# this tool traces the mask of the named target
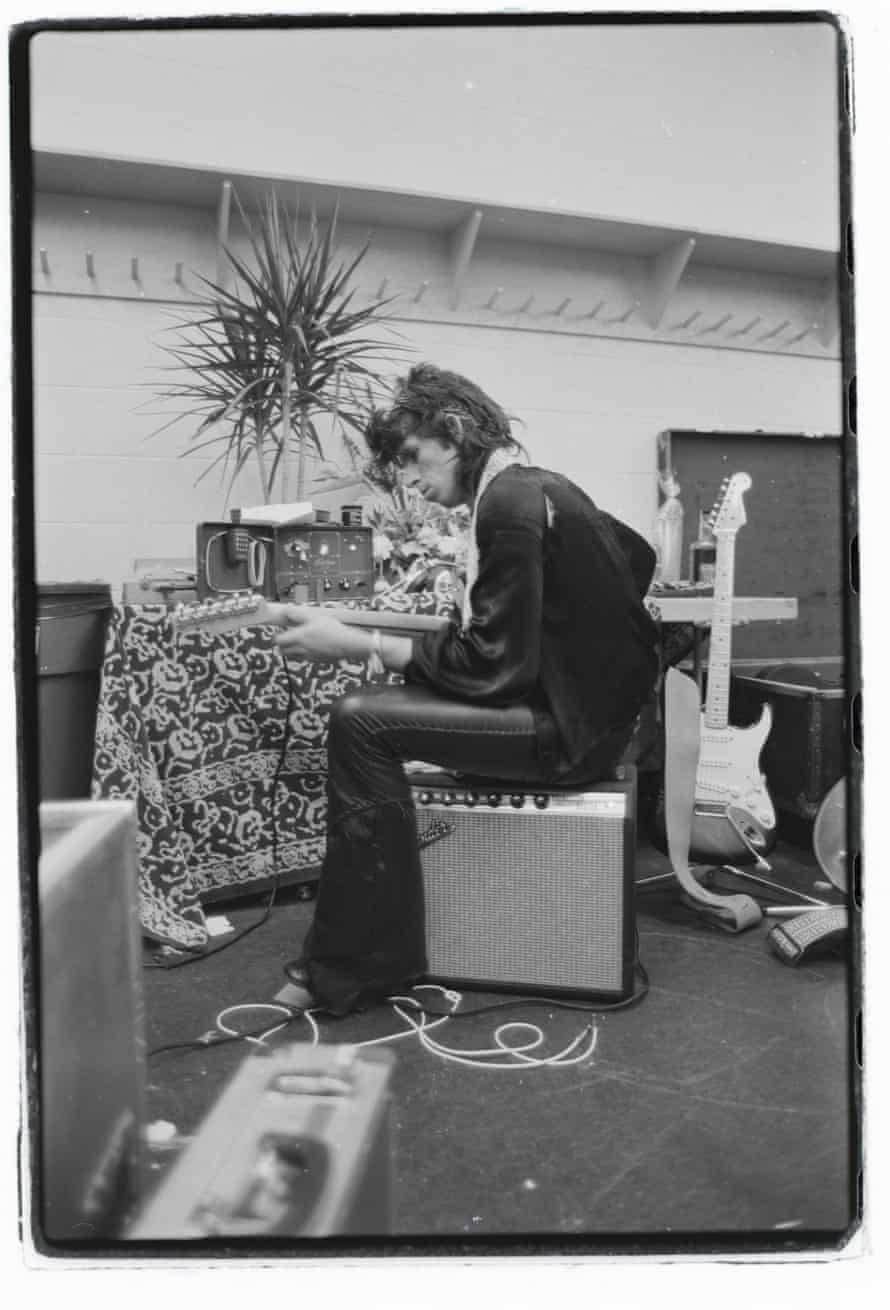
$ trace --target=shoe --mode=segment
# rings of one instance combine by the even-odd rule
[[[290,999],[287,1003],[296,1009],[309,1010],[315,1005],[306,971],[298,961],[290,961],[283,964],[283,971],[289,982],[301,995],[297,998]]]

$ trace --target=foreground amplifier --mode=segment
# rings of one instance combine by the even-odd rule
[[[429,977],[481,988],[624,998],[633,990],[634,928],[633,882],[636,829],[634,769],[624,767],[619,778],[572,791],[461,779],[449,774],[411,773],[410,779],[419,828],[426,911]]]
[[[306,603],[371,599],[374,579],[371,526],[346,526],[334,523],[316,524],[265,525],[246,523],[207,522],[196,525],[196,591],[200,600],[248,590],[276,600]]]
[[[51,1243],[117,1237],[141,1192],[143,1180],[142,1138],[146,1081],[141,936],[138,912],[138,841],[135,805],[130,801],[48,801],[39,807],[41,849],[38,866],[40,989],[40,1187],[42,1232]]]
[[[355,1047],[296,1043],[248,1058],[241,1066],[127,1235],[130,1240],[171,1240],[219,1236],[259,1238],[386,1235],[390,1227],[390,1169],[389,1080],[394,1057],[385,1050],[358,1052]]]

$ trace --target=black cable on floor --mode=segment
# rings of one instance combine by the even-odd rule
[[[639,934],[635,927],[635,955],[633,967],[642,984],[632,995],[619,1001],[596,1004],[589,1002],[574,1003],[546,996],[518,996],[509,1000],[490,1003],[471,1010],[450,1011],[429,1009],[426,1005],[418,1002],[418,1009],[425,1017],[461,1019],[468,1018],[517,1006],[544,1006],[548,1008],[596,1014],[632,1008],[642,1002],[650,988],[649,976],[639,956]]]

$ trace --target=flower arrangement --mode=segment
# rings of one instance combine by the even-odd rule
[[[360,497],[364,522],[373,528],[373,554],[378,576],[375,592],[401,592],[409,589],[432,588],[436,570],[447,569],[451,584],[461,585],[465,573],[470,520],[470,510],[464,506],[448,509],[425,500],[415,491],[405,488],[391,468],[379,466],[376,461],[367,459],[357,443],[344,430],[341,440],[348,471],[335,461],[326,461],[315,481],[321,491],[361,482],[367,493]]]
[[[437,565],[446,565],[455,575],[462,576],[465,571],[469,522],[469,512],[465,506],[450,510],[429,503],[414,492],[399,489],[382,495],[376,494],[365,507],[365,520],[373,529],[374,560],[384,588],[404,588]]]

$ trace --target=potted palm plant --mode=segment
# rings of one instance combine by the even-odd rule
[[[374,365],[402,347],[377,335],[378,326],[386,324],[389,300],[374,296],[357,304],[352,279],[370,247],[367,241],[351,259],[340,259],[334,244],[337,213],[324,225],[312,215],[301,227],[298,213],[291,215],[273,192],[266,196],[257,218],[252,220],[232,192],[248,239],[249,258],[241,258],[227,244],[223,253],[234,277],[229,287],[203,277],[192,313],[176,322],[176,341],[163,347],[178,375],[156,393],[177,405],[177,413],[158,433],[187,416],[196,422],[189,449],[216,453],[201,479],[217,469],[228,483],[226,502],[237,477],[254,460],[264,503],[305,498],[307,453],[325,458],[320,422],[325,416],[349,449],[354,444],[349,433],[363,431],[370,406],[383,378]],[[296,477],[291,466],[296,452]]]

